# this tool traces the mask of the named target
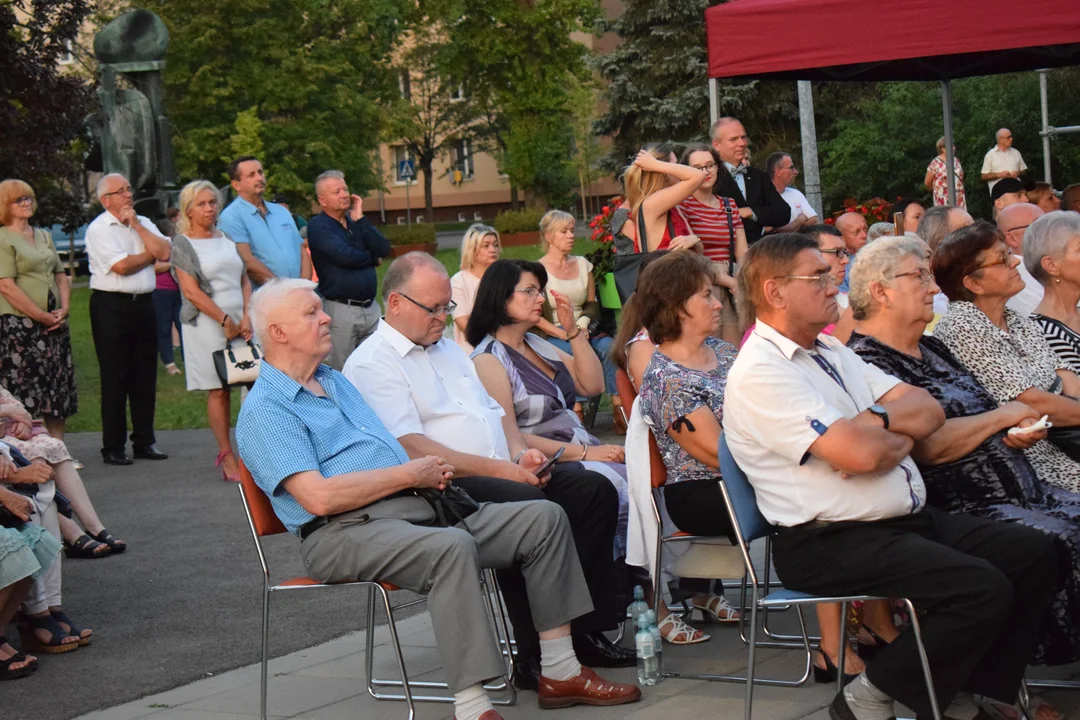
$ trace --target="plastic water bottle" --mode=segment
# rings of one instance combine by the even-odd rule
[[[663,643],[656,619],[656,614],[652,609],[648,609],[642,614],[648,629],[653,636],[655,645],[656,663],[658,671],[657,683],[662,679],[662,653]]]
[[[642,586],[638,585],[634,587],[633,594],[634,601],[627,606],[627,619],[636,624],[639,616],[644,612],[649,609],[648,605],[644,600],[644,592]]]
[[[637,618],[637,625],[638,629],[635,635],[635,643],[637,662],[637,669],[639,685],[643,687],[656,685],[660,678],[660,672],[659,659],[657,655],[655,637],[649,628],[644,613]]]

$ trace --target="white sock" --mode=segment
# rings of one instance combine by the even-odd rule
[[[481,682],[468,687],[461,691],[454,693],[455,713],[456,720],[479,720],[480,716],[487,711],[493,709],[491,702]]]
[[[852,712],[858,720],[889,720],[895,717],[892,698],[874,686],[868,679],[864,671],[843,689],[843,693],[849,707]]]
[[[574,651],[571,637],[568,635],[561,638],[550,640],[540,640],[541,660],[541,674],[546,678],[557,681],[565,681],[577,676],[581,671],[581,666]]]

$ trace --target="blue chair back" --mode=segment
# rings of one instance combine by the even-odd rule
[[[732,455],[726,441],[726,433],[722,433],[720,437],[718,455],[723,484],[727,491],[735,514],[735,520],[746,543],[773,533],[775,529],[760,512],[757,505],[755,492],[747,477]]]

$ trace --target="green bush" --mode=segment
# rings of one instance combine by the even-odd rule
[[[436,243],[436,230],[435,225],[427,223],[414,223],[410,225],[387,225],[379,228],[383,235],[387,237],[391,244],[396,246],[416,244]]]
[[[541,208],[526,208],[518,211],[507,210],[500,213],[495,217],[493,225],[500,234],[508,234],[538,231],[540,221],[546,211]]]

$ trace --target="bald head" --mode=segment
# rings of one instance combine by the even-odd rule
[[[853,254],[857,253],[867,242],[868,228],[866,220],[861,214],[850,212],[841,215],[836,221],[835,226],[841,233],[844,239],[845,245],[849,252]]]
[[[1012,135],[1011,130],[1004,128],[999,129],[995,135],[998,147],[1002,149],[1006,149],[1012,145]]]
[[[1004,233],[1006,243],[1011,249],[1014,254],[1023,254],[1024,244],[1024,237],[1029,226],[1045,213],[1038,206],[1031,203],[1022,202],[1009,205],[1001,209],[996,221],[998,228]]]

